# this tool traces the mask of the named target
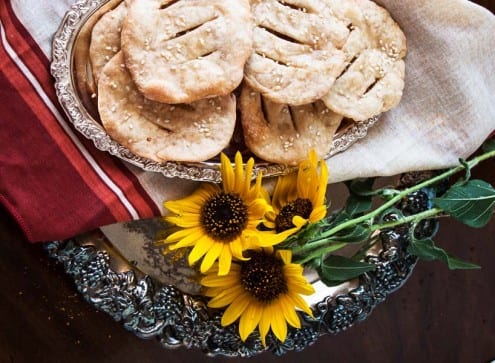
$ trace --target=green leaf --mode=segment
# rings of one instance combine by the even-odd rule
[[[408,248],[409,253],[427,261],[438,260],[442,261],[448,265],[449,269],[453,270],[456,269],[479,269],[480,266],[461,260],[450,255],[443,249],[435,245],[433,240],[429,239],[423,240],[412,240]]]
[[[493,213],[495,206],[495,189],[487,182],[480,180],[471,180],[466,183],[455,185],[448,190],[442,197],[433,199],[434,205],[443,210],[453,217],[471,227],[479,228],[485,226],[489,221]]]
[[[318,223],[309,223],[298,232],[297,234],[293,235],[297,239],[299,244],[301,245],[305,244],[308,240],[317,239],[321,233],[322,229],[320,223],[316,222]]]
[[[495,138],[492,138],[488,140],[482,145],[482,148],[485,153],[488,152],[495,151]]]
[[[329,218],[326,224],[327,229],[333,228],[334,227],[342,223],[351,219],[351,217],[348,212],[344,209],[333,212],[332,214]]]
[[[370,210],[372,206],[372,196],[360,196],[351,194],[346,202],[345,211],[351,216],[356,216],[361,214]]]
[[[350,259],[345,257],[335,255],[331,255],[325,259],[318,270],[318,272],[323,282],[329,286],[333,286],[355,278],[363,274],[363,273],[371,271],[375,269],[375,265]]]
[[[349,181],[345,183],[351,194],[353,194],[359,196],[364,196],[373,195],[373,183],[374,185],[375,178],[369,178],[365,179],[356,179]]]

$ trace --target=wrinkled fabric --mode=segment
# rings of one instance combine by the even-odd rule
[[[395,175],[403,172],[446,168],[457,164],[459,158],[466,158],[477,149],[495,128],[495,16],[487,10],[473,3],[461,0],[409,1],[379,0],[379,4],[387,8],[406,35],[408,51],[406,58],[406,77],[403,98],[397,107],[381,116],[379,122],[369,130],[367,136],[342,153],[331,158],[328,162],[332,182],[362,177]]]
[[[31,242],[68,238],[105,225],[164,215],[163,201],[184,197],[197,187],[198,182],[165,177],[161,174],[142,170],[98,149],[74,128],[59,105],[50,71],[52,42],[64,16],[74,17],[80,10],[81,1],[65,0],[42,1],[36,0],[0,0],[0,101],[4,110],[0,113],[0,202],[14,217]],[[379,0],[379,4],[386,7],[404,31],[407,37],[406,78],[403,98],[396,108],[382,115],[378,123],[370,129],[367,135],[345,151],[329,159],[330,183],[360,177],[395,175],[406,171],[444,168],[456,164],[459,158],[466,158],[475,151],[495,128],[495,17],[485,9],[465,0],[405,1]]]

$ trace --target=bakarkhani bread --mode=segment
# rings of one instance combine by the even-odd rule
[[[123,64],[123,55],[120,51],[104,66],[98,85],[98,107],[101,120],[106,130],[111,137],[134,153],[158,162],[171,161],[184,161],[191,162],[204,161],[217,155],[227,146],[233,134],[236,117],[235,99],[233,95],[229,95],[197,101],[190,104],[183,104],[173,105],[155,102],[147,99],[137,90],[127,69]]]
[[[267,161],[289,165],[294,165],[307,157],[308,150],[314,149],[320,158],[325,157],[331,149],[333,137],[343,118],[342,116],[331,111],[320,101],[300,106],[292,106],[285,104],[275,103],[246,85],[242,89],[240,101],[242,118],[242,125],[245,143],[252,152],[260,158]]]
[[[350,29],[350,33],[342,48],[346,58],[346,68],[322,99],[328,107],[332,110],[356,121],[362,121],[378,115],[389,110],[397,105],[401,99],[404,86],[405,71],[406,39],[404,33],[386,10],[370,0],[326,0],[333,15],[342,21]]]
[[[121,32],[122,22],[127,14],[127,8],[126,1],[122,1],[117,7],[110,11],[103,14],[93,27],[91,35],[91,39],[89,49],[89,56],[91,64],[92,74],[96,84],[97,83],[102,69],[121,48]]]
[[[248,0],[140,0],[131,2],[122,30],[122,47],[125,57],[125,63],[140,92],[147,98],[164,103],[187,103],[201,99],[229,94],[239,85],[243,77],[244,64],[252,52],[252,34],[253,24]]]
[[[254,31],[253,53],[246,63],[245,74],[245,80],[253,88],[274,102],[301,105],[316,101],[326,94],[336,78],[345,67],[345,55],[340,49],[349,35],[349,31],[343,22],[333,16],[323,0],[289,0],[282,2],[274,0],[251,0],[251,7],[256,25]]]

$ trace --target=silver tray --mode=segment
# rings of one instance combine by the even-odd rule
[[[282,343],[269,333],[266,340],[267,346],[262,345],[257,330],[244,342],[240,339],[237,323],[225,327],[221,325],[221,311],[207,309],[206,301],[201,295],[186,293],[174,284],[165,284],[144,273],[119,254],[107,240],[96,231],[71,240],[47,243],[46,247],[51,257],[63,265],[65,272],[73,278],[77,290],[87,302],[97,309],[108,314],[139,338],[155,338],[166,348],[186,347],[199,349],[208,355],[220,355],[234,357],[251,357],[269,350],[278,356],[290,351],[301,351],[312,344],[323,335],[339,333],[366,319],[377,305],[383,302],[387,296],[404,284],[412,272],[417,259],[404,251],[408,240],[404,234],[391,231],[382,234],[383,249],[377,254],[369,254],[365,260],[376,265],[375,271],[366,273],[346,287],[347,293],[332,294],[311,305],[314,318],[300,314],[302,325],[300,329],[289,328],[286,340]]]
[[[234,357],[252,357],[268,350],[279,356],[289,351],[300,351],[312,344],[323,335],[337,334],[366,319],[375,307],[384,301],[388,295],[401,287],[413,272],[417,258],[407,253],[410,233],[409,226],[405,225],[392,229],[379,231],[379,244],[367,252],[366,262],[376,265],[375,270],[365,273],[358,278],[331,288],[327,287],[307,270],[305,274],[317,292],[306,299],[313,312],[313,318],[299,312],[302,326],[299,330],[289,326],[286,340],[282,343],[269,333],[264,348],[256,329],[244,343],[239,336],[237,322],[224,328],[221,324],[222,311],[208,308],[206,300],[195,283],[195,272],[187,266],[187,262],[174,260],[162,255],[153,241],[157,231],[167,227],[160,219],[149,219],[108,226],[70,240],[51,242],[46,245],[49,255],[58,261],[73,279],[77,289],[92,306],[108,314],[139,338],[155,338],[166,348],[184,347],[199,349],[209,355],[220,355]],[[414,233],[420,233],[422,239],[435,235],[439,221],[430,220],[426,225],[415,227]],[[414,200],[408,199],[407,203],[401,202],[397,209],[407,209]],[[418,178],[416,174],[406,174],[400,182]],[[131,252],[129,246],[139,246],[140,253]]]
[[[77,0],[64,17],[53,40],[52,47],[52,55],[51,72],[55,80],[55,88],[60,103],[69,120],[80,133],[92,141],[97,148],[116,156],[147,171],[159,172],[169,177],[179,177],[194,180],[220,182],[219,159],[214,159],[200,163],[166,162],[160,163],[137,155],[115,141],[106,133],[99,119],[95,97],[95,86],[92,76],[88,53],[92,27],[102,14],[115,7],[122,0]],[[378,121],[379,117],[375,117],[359,123],[347,121],[342,123],[333,140],[331,149],[326,158],[330,157],[345,150],[358,140],[366,136],[368,129]],[[258,160],[255,165],[254,174],[261,172],[266,176],[274,176],[287,173],[293,169],[285,165],[269,163]],[[234,150],[236,145],[228,149]]]

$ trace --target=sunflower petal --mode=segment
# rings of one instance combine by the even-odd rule
[[[311,167],[307,161],[304,161],[300,163],[298,172],[297,177],[297,194],[299,198],[310,199],[309,196],[311,184],[311,180],[310,173]]]
[[[234,187],[235,179],[234,171],[231,163],[228,157],[223,153],[221,153],[221,176],[223,185],[223,189],[228,192],[233,191]]]
[[[212,273],[212,269],[210,269],[208,275],[204,276],[201,280],[201,285],[207,287],[222,287],[227,288],[238,285],[239,277],[237,273],[232,273],[233,269],[232,268],[229,274],[225,276],[219,276],[218,273]]]
[[[219,275],[223,276],[228,274],[230,270],[232,258],[232,255],[231,250],[229,244],[223,244],[223,246],[219,256],[219,268],[218,275]]]
[[[240,336],[242,341],[245,341],[247,338],[253,331],[259,323],[263,311],[262,306],[256,303],[251,303],[246,309],[240,318],[239,326],[239,330]]]
[[[276,228],[276,224],[272,221],[268,219],[266,219],[263,221],[263,225],[267,228],[270,229],[274,229]]]
[[[326,206],[324,205],[320,205],[311,212],[309,219],[313,223],[321,220],[326,216],[327,210]]]
[[[231,324],[238,319],[245,310],[250,303],[252,302],[250,297],[246,293],[242,293],[236,297],[224,312],[221,321],[222,326],[226,326]]]
[[[198,260],[206,254],[207,254],[209,250],[213,247],[216,242],[210,238],[206,236],[204,236],[199,240],[198,240],[189,254],[188,258],[188,262],[190,266],[194,265]]]
[[[299,264],[294,263],[290,263],[283,266],[284,274],[291,277],[291,279],[296,278],[300,278],[305,280],[303,276],[303,267]]]
[[[266,213],[271,211],[272,208],[265,199],[261,198],[256,198],[258,199],[255,199],[249,204],[248,209],[249,216],[251,220],[258,220],[262,218]]]
[[[297,174],[289,174],[278,178],[273,194],[272,203],[275,209],[279,211],[284,206],[297,198]]]
[[[234,241],[228,244],[232,255],[236,259],[244,261],[249,259],[243,256],[243,252],[242,243],[240,239],[238,239]]]
[[[216,184],[208,183],[203,183],[205,184],[201,184],[201,187],[197,189],[193,195],[197,200],[200,204],[201,206],[213,195],[219,192],[220,191],[220,187]]]
[[[244,291],[241,286],[235,286],[222,291],[217,294],[208,302],[208,306],[212,308],[222,308],[228,305],[232,304],[235,299],[242,294],[244,294]]]
[[[306,301],[299,295],[295,293],[289,292],[288,295],[293,301],[295,306],[297,307],[306,313],[311,316],[313,316],[313,314]]]
[[[292,219],[292,223],[298,230],[302,228],[308,221],[308,220],[298,215],[295,215]]]
[[[290,298],[285,295],[280,297],[279,302],[280,302],[281,310],[283,311],[284,317],[287,322],[288,323],[295,328],[300,328],[301,326],[300,319],[295,310],[295,307]]]
[[[223,242],[214,242],[204,256],[201,264],[200,269],[201,273],[205,273],[211,268],[215,261],[219,258],[220,254],[221,253],[224,246]],[[220,270],[219,273],[220,275]]]
[[[195,246],[198,242],[204,236],[201,230],[199,229],[188,229],[189,233],[182,238],[173,242],[176,243],[172,245],[169,247],[172,251],[173,250],[181,248]],[[167,242],[170,243],[173,241],[167,238]]]
[[[242,195],[243,195],[244,177],[243,179],[244,174],[244,170],[243,165],[242,156],[240,152],[236,152],[235,159],[234,180],[234,186],[232,191],[233,191]]]
[[[266,346],[266,335],[267,335],[270,328],[272,317],[272,310],[270,305],[264,307],[259,323],[259,330],[260,336],[263,346],[267,347]]]
[[[177,215],[182,215],[185,213],[199,213],[200,208],[201,204],[194,202],[196,201],[184,200],[179,200],[175,201],[170,201],[164,202],[163,206],[171,212]]]
[[[329,175],[328,168],[325,161],[323,159],[320,164],[321,165],[320,172],[318,187],[317,194],[316,192],[314,203],[315,206],[321,205],[324,203],[325,197],[328,181]]]
[[[247,229],[242,232],[241,238],[242,248],[243,250],[254,249],[261,247],[260,246],[260,240],[262,237],[261,232],[258,231],[253,229]]]
[[[277,253],[282,260],[285,266],[286,265],[291,263],[292,256],[292,252],[289,250],[278,250]]]
[[[240,189],[240,192],[244,195],[249,198],[255,198],[259,196],[255,194],[258,194],[259,188],[256,192],[257,186],[254,187],[255,195],[250,195],[251,187],[252,172],[253,170],[254,164],[254,160],[253,158],[249,158],[246,164],[246,166],[244,175],[245,177],[243,181],[243,186],[242,184],[243,189]],[[242,157],[241,159],[241,164],[242,162]]]
[[[262,198],[266,200],[269,205],[270,203],[270,195],[266,189],[262,187],[261,183],[262,181],[262,173],[260,172],[257,177],[256,180],[254,188],[258,188],[258,183],[259,185],[259,191],[258,193],[260,198]],[[259,183],[258,181],[259,179]]]
[[[262,185],[262,181],[263,173],[259,171],[254,184],[250,190],[248,187],[249,193],[249,197],[250,199],[261,198],[265,199],[269,204],[270,200],[268,192],[264,189]]]
[[[311,149],[308,154],[308,161],[314,166],[318,165],[317,164],[317,155],[315,150],[313,149]]]
[[[282,342],[284,342],[287,334],[287,324],[285,320],[283,311],[279,307],[279,301],[275,302],[277,303],[272,303],[274,306],[277,305],[277,308],[273,308],[272,311],[273,315],[271,321],[271,329],[277,338]]]
[[[289,289],[293,292],[295,293],[309,296],[315,293],[315,290],[313,286],[307,282],[307,281],[304,277],[300,275],[297,277],[292,277],[291,278],[289,274],[286,274],[289,280],[288,285],[289,283]]]
[[[200,230],[201,232],[201,229],[197,228],[191,228],[189,229],[182,229],[173,233],[172,233],[166,237],[165,242],[168,243],[174,243],[186,237],[195,232],[195,230]]]
[[[279,233],[275,233],[268,231],[258,231],[255,239],[253,236],[252,243],[258,247],[264,247],[273,246],[278,244],[282,242],[289,236],[294,233],[298,229],[290,229]]]
[[[199,214],[193,214],[187,213],[180,216],[167,216],[166,219],[167,222],[171,223],[183,228],[187,228],[196,227],[200,225],[200,221]]]
[[[302,284],[298,284],[292,287],[292,291],[299,294],[309,296],[315,293],[315,290],[313,286],[309,284],[305,283],[306,284],[300,283]]]
[[[204,202],[212,195],[219,191],[219,187],[215,184],[204,183],[198,188],[190,195],[182,199],[177,200],[173,200],[164,202],[164,206],[172,212],[180,215],[187,212],[194,213],[199,213],[201,207]]]

